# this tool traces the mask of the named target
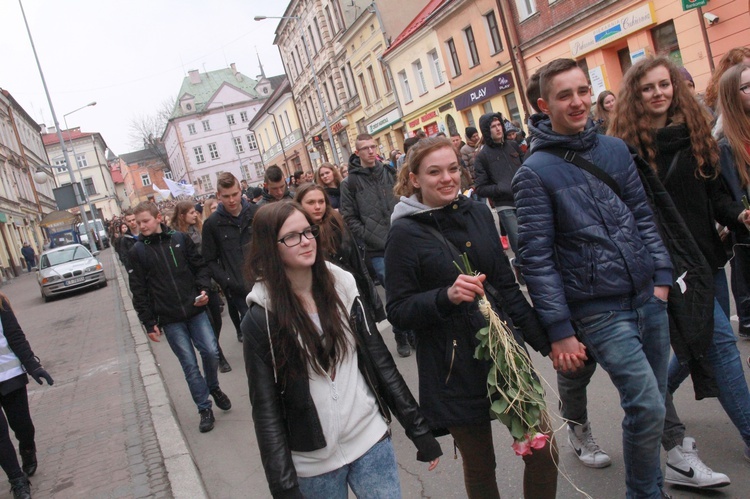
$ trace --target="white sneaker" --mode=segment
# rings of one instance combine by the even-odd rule
[[[668,483],[697,488],[714,488],[721,487],[731,484],[730,480],[727,475],[713,471],[701,461],[697,453],[697,449],[694,438],[684,437],[682,445],[676,446],[668,452],[665,477],[665,481]]]
[[[591,432],[590,422],[586,422],[585,424],[572,427],[568,424],[568,433],[569,441],[579,459],[585,466],[593,468],[603,468],[611,465],[611,460],[607,453],[603,451],[595,441]]]

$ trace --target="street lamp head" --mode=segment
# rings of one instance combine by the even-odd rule
[[[34,181],[38,184],[43,184],[47,182],[48,180],[48,176],[44,170],[40,168],[38,169],[37,169],[33,175]]]
[[[267,19],[267,17],[265,16],[255,16],[254,19],[256,21],[261,21]]]
[[[98,103],[95,101],[90,102],[88,105],[87,103],[87,107],[92,106],[94,106]]]

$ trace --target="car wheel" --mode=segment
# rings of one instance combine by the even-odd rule
[[[48,303],[49,302],[51,298],[50,297],[43,294],[42,293],[42,297],[45,303]]]
[[[102,288],[106,287],[108,286],[108,282],[106,279],[105,281],[101,283],[99,287]]]

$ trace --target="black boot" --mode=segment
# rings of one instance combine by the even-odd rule
[[[397,352],[400,357],[409,357],[411,353],[411,348],[408,341],[407,333],[403,331],[399,330],[394,330],[394,333],[397,346]]]
[[[14,499],[31,499],[30,484],[29,479],[25,476],[20,477],[16,478],[10,480],[11,487],[11,491],[13,494]]]
[[[37,462],[36,451],[35,447],[29,449],[25,449],[20,450],[20,454],[22,461],[22,469],[27,476],[29,477],[33,476],[37,469]]]
[[[226,359],[223,354],[220,354],[219,365],[219,372],[223,373],[227,373],[233,370],[231,366]]]

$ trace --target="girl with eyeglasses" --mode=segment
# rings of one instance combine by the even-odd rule
[[[263,206],[254,216],[251,248],[246,264],[247,280],[254,285],[247,297],[249,310],[242,322],[245,362],[257,441],[270,490],[274,497],[309,497],[346,498],[350,487],[357,497],[400,498],[401,494],[397,464],[391,441],[389,426],[392,411],[418,450],[417,460],[430,463],[430,470],[434,469],[442,453],[381,337],[376,325],[365,312],[352,275],[325,260],[322,245],[318,244],[319,229],[298,203],[282,202]]]

